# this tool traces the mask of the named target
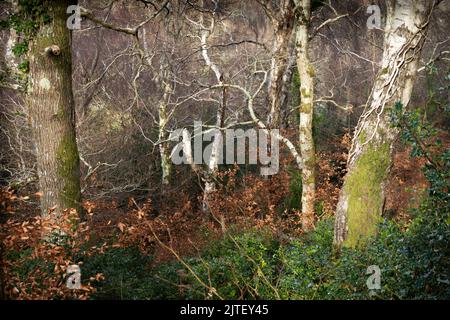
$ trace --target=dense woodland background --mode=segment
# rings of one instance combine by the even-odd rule
[[[70,31],[66,25],[70,1],[20,1],[0,1],[0,171],[1,275],[2,299],[351,299],[449,299],[450,291],[448,183],[449,149],[449,1],[406,0],[366,1],[261,0],[77,1],[81,8],[81,28]],[[207,128],[257,128],[280,129],[280,173],[265,178],[259,174],[260,165],[217,165],[212,157],[206,164],[171,165],[169,155],[176,143],[168,141],[170,133],[181,127],[192,131],[194,121],[202,121]],[[372,292],[366,287],[366,269],[373,264],[381,268],[381,288]],[[67,289],[67,267],[74,264],[81,266],[82,289]],[[376,3],[381,10],[381,28],[369,29],[367,7]]]

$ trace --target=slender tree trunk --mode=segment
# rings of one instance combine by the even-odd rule
[[[207,164],[208,168],[208,171],[205,175],[205,182],[202,209],[205,212],[209,212],[209,206],[208,201],[212,193],[216,190],[216,186],[215,177],[218,170],[219,152],[221,152],[220,148],[222,147],[222,133],[218,129],[213,138],[212,147],[210,156],[209,160]],[[216,126],[220,128],[221,122],[221,117],[222,113],[220,107],[217,112],[216,121]]]
[[[168,79],[162,80],[164,90],[163,95],[160,101],[158,109],[159,119],[159,148],[161,161],[162,177],[162,185],[169,185],[172,169],[172,165],[170,157],[168,141],[169,139],[169,135],[166,128],[168,121],[167,107],[168,105],[170,96],[172,92],[172,87]]]
[[[216,190],[216,183],[214,180],[218,170],[218,166],[220,158],[221,149],[223,145],[223,141],[222,132],[218,128],[224,128],[225,115],[227,96],[227,89],[225,86],[222,90],[222,103],[220,107],[217,111],[216,120],[216,131],[214,136],[214,140],[212,146],[211,155],[209,159],[208,166],[208,172],[205,178],[205,185],[203,203],[203,211],[209,211],[208,200],[210,194]],[[219,83],[223,83],[224,79],[222,75],[219,79]]]
[[[170,78],[170,73],[169,64],[166,58],[162,58],[160,71],[156,78],[157,83],[161,85],[163,92],[158,104],[158,135],[159,145],[158,145],[160,156],[160,164],[162,173],[161,176],[161,182],[163,186],[169,185],[172,171],[172,163],[170,158],[169,141],[169,134],[166,129],[169,121],[168,112],[168,104],[173,91],[173,83]],[[148,66],[152,65],[152,57],[150,49],[148,45],[145,29],[143,29],[143,49],[145,53]]]
[[[268,119],[268,126],[271,128],[279,128],[280,124],[281,110],[281,96],[283,85],[283,78],[285,74],[288,63],[288,45],[292,27],[286,28],[283,27],[275,31],[274,49],[272,57],[271,68],[271,73],[269,87],[269,91],[270,111]]]
[[[30,116],[35,140],[40,192],[42,192],[41,202],[42,214],[46,216],[50,208],[55,208],[55,213],[59,213],[65,208],[74,208],[81,212],[81,203],[79,157],[76,139],[75,124],[75,114],[72,88],[71,39],[70,31],[66,26],[66,9],[73,1],[56,0],[45,4],[45,10],[50,15],[51,21],[45,25],[41,25],[31,44],[30,55],[30,69],[32,80],[29,95],[29,104]]]
[[[302,212],[305,214],[314,214],[315,184],[315,149],[312,131],[313,119],[314,78],[314,70],[309,58],[309,32],[308,32],[311,15],[311,5],[310,0],[302,0],[299,4],[298,23],[296,31],[297,64],[300,80],[300,104],[299,109],[300,113],[299,136],[300,150],[303,163],[302,174]]]
[[[203,198],[202,208],[204,212],[208,212],[209,210],[208,200],[212,192],[214,192],[216,188],[215,178],[218,168],[219,157],[222,145],[222,133],[217,129],[213,139],[211,153],[207,164],[208,170],[205,176],[205,184]],[[207,42],[214,28],[215,22],[215,17],[212,17],[209,28],[204,27],[200,32],[200,40],[202,57],[205,63],[213,72],[219,85],[223,83],[223,75],[219,68],[210,58],[208,51]],[[225,90],[222,91],[222,105],[217,109],[216,124],[216,129],[222,127],[224,120],[225,102],[226,104]],[[202,13],[201,18],[201,24],[203,25],[204,21],[204,17]]]
[[[292,1],[283,1],[280,8],[276,9],[280,12],[271,11],[271,18],[274,31],[274,38],[271,62],[271,70],[268,94],[270,106],[270,110],[267,123],[269,128],[280,128],[281,108],[281,96],[284,77],[288,66],[289,54],[288,50],[290,38],[292,33],[294,22],[294,6]]]
[[[296,63],[297,58],[296,45],[296,36],[295,32],[294,32],[290,42],[288,50],[289,52],[289,56],[286,69],[283,77],[283,81],[280,100],[281,118],[280,128],[289,128],[289,119],[291,111],[288,105],[288,98],[291,92],[293,75],[296,67],[297,61]]]
[[[385,197],[385,185],[391,161],[393,142],[397,135],[397,131],[390,127],[389,111],[398,100],[406,107],[409,102],[430,14],[433,7],[433,1],[425,0],[389,0],[387,4],[387,18],[385,30],[384,49],[381,69],[377,78],[367,107],[360,119],[354,135],[353,141],[348,160],[348,169],[340,195],[336,211],[334,237],[335,243],[355,246],[359,241],[376,233],[376,224],[380,221]]]

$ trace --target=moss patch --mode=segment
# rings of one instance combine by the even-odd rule
[[[307,114],[311,113],[312,108],[312,104],[310,103],[302,103],[301,106],[301,113],[307,113]]]
[[[315,76],[315,72],[313,66],[310,64],[309,63],[307,71],[309,76],[312,78]]]
[[[382,183],[386,175],[390,160],[389,144],[385,143],[381,145],[370,145],[364,152],[356,162],[354,169],[348,177],[345,185],[345,189],[348,195],[348,209],[347,213],[348,225],[348,235],[344,245],[353,247],[361,240],[376,233],[376,225],[380,220],[380,215],[382,208]]]
[[[301,97],[304,98],[310,98],[311,96],[310,92],[305,89],[306,88],[301,88]]]
[[[365,130],[362,130],[358,136],[358,140],[360,144],[364,144],[367,139],[367,134]]]
[[[60,193],[59,197],[65,208],[75,208],[80,213],[81,207],[80,200],[81,202],[79,173],[79,159],[77,146],[75,137],[68,134],[61,140],[57,153],[58,169],[58,174],[60,178],[64,182],[64,186]]]

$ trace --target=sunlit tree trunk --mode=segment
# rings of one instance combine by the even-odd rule
[[[160,100],[158,108],[159,122],[159,149],[161,161],[162,177],[162,185],[169,185],[172,168],[172,162],[171,164],[169,145],[168,146],[169,135],[166,128],[168,121],[167,106],[168,108],[169,99],[172,92],[172,86],[169,79],[165,76],[162,81],[163,91],[163,95]]]
[[[303,163],[302,174],[302,212],[306,214],[314,214],[315,184],[315,149],[312,130],[313,120],[314,77],[314,71],[310,60],[308,51],[309,47],[309,32],[308,32],[311,16],[311,4],[310,0],[303,0],[301,1],[296,1],[298,10],[297,14],[298,18],[296,32],[297,66],[300,79],[300,102],[299,111],[300,115],[299,136],[300,151]]]
[[[162,58],[163,60],[161,63],[160,71],[156,76],[156,80],[159,85],[163,89],[163,93],[158,102],[158,145],[160,157],[161,175],[161,182],[163,186],[169,185],[172,171],[172,163],[170,157],[169,134],[167,130],[167,125],[169,121],[168,107],[171,96],[173,92],[173,83],[170,77],[170,67],[166,58]],[[148,65],[152,65],[152,57],[150,49],[148,45],[148,38],[147,40],[145,29],[143,29],[143,48],[145,52],[146,60]]]
[[[207,163],[208,170],[205,175],[205,182],[202,207],[203,211],[208,212],[209,208],[208,200],[210,196],[216,189],[215,177],[218,169],[219,160],[222,144],[222,134],[220,130],[216,130],[213,139],[210,156]],[[210,58],[208,51],[208,39],[214,29],[215,21],[214,15],[211,20],[209,28],[202,27],[200,34],[201,54],[205,63],[210,69],[213,72],[218,84],[223,84],[223,75],[219,68]],[[216,114],[216,129],[222,126],[224,119],[224,113],[225,107],[224,102],[226,101],[225,96],[222,94],[222,103],[217,110]],[[203,13],[200,20],[202,25],[205,23]],[[225,90],[222,90],[224,94]]]
[[[390,125],[389,111],[399,100],[405,107],[409,103],[425,34],[427,29],[429,16],[433,6],[433,1],[425,0],[389,0],[387,4],[387,18],[385,30],[384,49],[381,69],[375,81],[372,93],[366,109],[360,119],[355,132],[348,160],[348,170],[341,190],[336,212],[334,236],[335,243],[355,246],[359,241],[376,233],[376,225],[380,220],[385,197],[385,184],[391,162],[392,149],[397,133]]]
[[[217,173],[218,169],[219,159],[219,152],[221,152],[220,148],[222,147],[222,138],[221,131],[217,130],[213,138],[211,153],[207,163],[208,170],[205,176],[205,182],[203,200],[202,208],[204,212],[209,212],[209,205],[208,201],[211,195],[216,189],[216,184],[215,177]],[[220,127],[221,123],[221,113],[219,109],[216,118],[216,127]]]
[[[40,27],[31,44],[30,53],[30,63],[31,83],[29,94],[29,102],[30,118],[35,140],[40,192],[42,193],[41,202],[42,214],[46,215],[52,207],[54,213],[58,213],[67,208],[74,208],[81,212],[80,172],[79,167],[79,157],[76,139],[74,102],[72,90],[71,37],[70,31],[66,25],[67,16],[66,11],[71,1],[58,0],[44,3],[44,9],[50,16],[50,22]]]

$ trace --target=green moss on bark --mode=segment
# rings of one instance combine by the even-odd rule
[[[310,103],[302,103],[300,109],[302,114],[303,113],[307,113],[307,114],[311,113],[312,108],[312,104]]]
[[[64,187],[60,192],[59,197],[65,208],[75,208],[81,215],[81,200],[79,176],[79,156],[75,137],[71,135],[66,135],[61,141],[57,152],[58,174],[64,183]]]
[[[358,140],[361,145],[365,143],[367,139],[367,135],[365,130],[362,130],[358,137]]]
[[[38,34],[34,36],[36,39],[31,47],[31,55],[35,58],[37,63],[41,63],[44,59],[46,63],[51,63],[51,67],[63,74],[71,74],[71,50],[70,46],[71,42],[70,36],[70,32],[67,28],[65,21],[67,20],[67,15],[66,10],[71,1],[66,1],[59,0],[51,2],[53,4],[48,4],[44,7],[46,12],[52,18],[50,22],[41,20]],[[60,55],[48,57],[45,53],[46,48],[53,45],[57,45],[60,49]]]
[[[308,65],[308,70],[307,68],[308,75],[312,78],[316,77],[315,76],[315,72],[313,67],[310,63],[310,65]]]
[[[310,98],[311,96],[310,92],[305,89],[306,88],[301,88],[301,97],[304,98]]]
[[[348,229],[348,233],[345,245],[353,247],[360,241],[367,237],[375,234],[376,230],[376,226],[380,219],[383,202],[382,184],[386,176],[388,167],[390,162],[390,152],[388,142],[377,146],[370,145],[356,161],[354,169],[349,175],[345,185],[345,190],[348,195],[348,208],[347,213]]]

